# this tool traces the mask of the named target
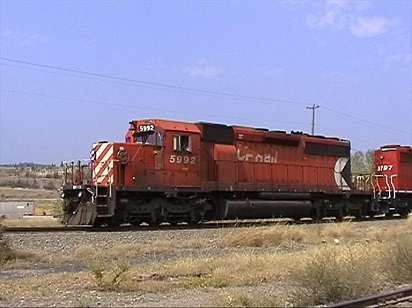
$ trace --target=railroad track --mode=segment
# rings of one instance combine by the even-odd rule
[[[397,304],[409,301],[412,307],[412,287],[407,287],[401,289],[389,292],[379,294],[354,300],[348,301],[343,302],[328,306],[328,308],[339,308],[362,307],[384,307],[388,306],[392,307]]]
[[[328,223],[334,223],[337,221],[331,218],[327,218],[319,222],[317,222],[310,219],[304,219],[296,222],[291,219],[269,219],[261,220],[213,221],[196,224],[165,224],[132,226],[128,224],[121,226],[101,226],[97,227],[87,226],[68,226],[46,227],[7,227],[3,226],[3,231],[9,233],[16,233],[31,232],[35,233],[46,232],[111,232],[140,231],[173,230],[190,229],[188,230],[197,229],[235,228],[234,227],[240,228],[269,226],[279,224],[288,225],[297,224],[295,225],[305,224]],[[392,220],[403,219],[395,216],[391,218],[379,217],[372,218],[374,220]],[[342,221],[352,221],[352,218],[346,218]],[[370,221],[370,219],[366,219],[363,221]]]
[[[127,224],[127,225],[112,227],[114,226],[102,226],[98,227],[86,226],[68,226],[46,227],[3,227],[3,231],[7,233],[13,233],[34,232],[38,233],[43,232],[114,232],[137,231],[175,230],[190,229],[211,229],[222,228],[245,227],[251,227],[266,226],[278,224],[292,224],[292,221],[283,220],[271,221],[230,221],[208,222],[197,224],[165,224],[133,226]]]

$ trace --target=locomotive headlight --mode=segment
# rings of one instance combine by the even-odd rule
[[[384,158],[384,156],[380,156],[380,160],[383,160]]]

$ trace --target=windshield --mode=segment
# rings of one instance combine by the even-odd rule
[[[163,146],[163,141],[162,134],[159,132],[153,132],[155,133],[146,134],[148,133],[134,135],[136,136],[135,137],[134,142],[137,143],[147,144],[151,144],[159,146]]]

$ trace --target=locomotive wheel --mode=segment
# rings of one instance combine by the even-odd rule
[[[357,220],[361,220],[361,219],[365,218],[366,214],[365,216],[365,212],[364,208],[360,208],[356,214],[354,215]]]
[[[407,218],[409,214],[410,210],[407,208],[402,209],[399,213],[400,217],[403,218]]]
[[[310,218],[314,221],[316,222],[320,222],[326,215],[326,208],[323,206],[319,207],[321,208],[315,209],[317,208],[312,209]]]

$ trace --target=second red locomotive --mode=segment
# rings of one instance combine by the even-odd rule
[[[387,205],[387,213],[410,212],[411,205],[408,200],[406,207],[400,200],[394,208],[391,192],[389,200],[384,199],[384,186],[379,184],[380,190],[375,196],[372,192],[372,186],[361,189],[353,188],[350,164],[350,141],[341,139],[313,136],[299,132],[271,131],[264,129],[208,123],[189,123],[156,119],[132,120],[124,142],[100,142],[93,145],[90,165],[68,165],[63,191],[65,223],[77,225],[116,224],[126,223],[195,222],[214,219],[289,217],[297,219],[304,217],[320,219],[326,216],[342,217],[349,214],[359,217],[379,213]],[[90,178],[85,172],[90,166]],[[376,183],[381,183],[378,175]],[[387,187],[392,187],[389,180]]]

